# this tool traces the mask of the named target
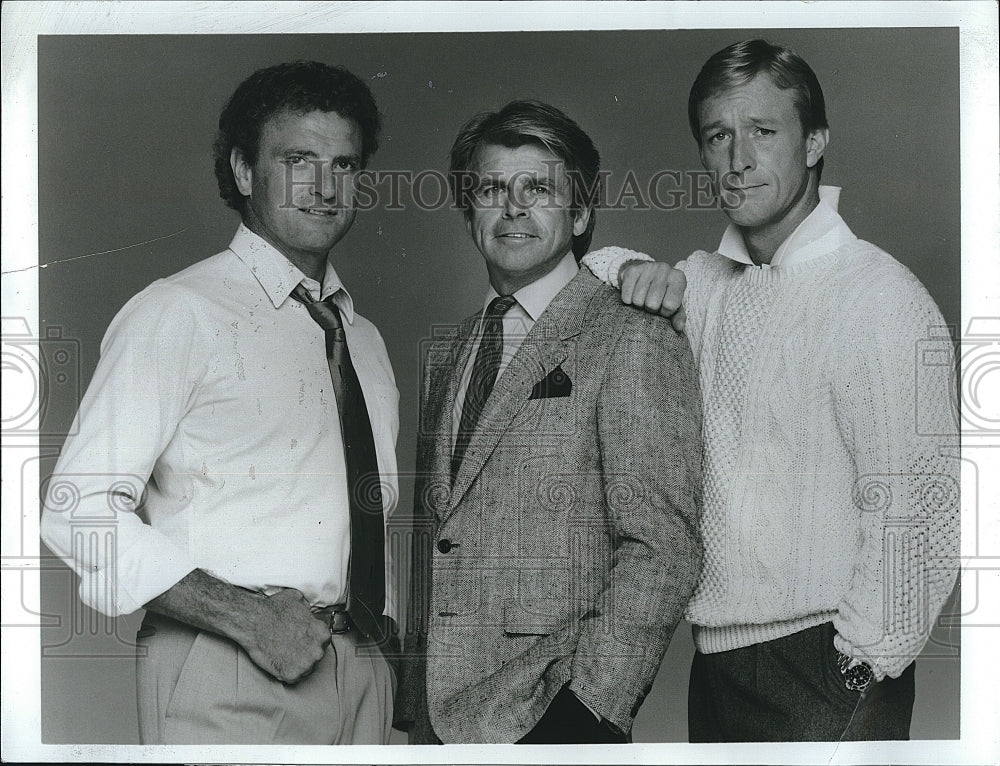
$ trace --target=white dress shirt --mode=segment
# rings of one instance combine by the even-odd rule
[[[539,279],[513,293],[516,302],[503,317],[503,340],[502,355],[496,380],[500,378],[526,336],[554,298],[578,273],[579,267],[573,253],[569,251],[551,271]],[[477,329],[473,347],[461,379],[456,397],[456,405],[453,410],[452,441],[453,448],[460,425],[462,411],[474,364],[482,338],[483,322],[489,303],[500,294],[491,286],[486,296]]]
[[[345,597],[350,544],[349,515],[342,437],[325,351],[324,332],[289,292],[302,280],[316,299],[333,295],[343,315],[346,338],[368,406],[388,514],[397,497],[395,442],[398,431],[398,394],[383,340],[374,325],[355,313],[352,301],[329,262],[321,285],[307,277],[264,240],[241,225],[228,249],[148,287],[128,302],[111,323],[102,345],[100,361],[79,410],[79,430],[68,438],[48,489],[42,521],[42,539],[81,576],[81,600],[108,615],[131,613],[199,567],[229,583],[268,594],[286,586],[300,590],[314,607],[342,602]],[[387,614],[395,613],[387,587]]]
[[[857,238],[839,215],[838,208],[841,188],[833,186],[820,186],[818,190],[820,201],[814,209],[781,244],[768,264],[755,264],[748,251],[741,230],[733,223],[727,226],[717,252],[734,261],[763,268],[775,268],[802,263],[815,257],[824,255]]]

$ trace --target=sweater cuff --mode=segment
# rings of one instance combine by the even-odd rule
[[[655,261],[652,257],[644,253],[615,246],[601,248],[582,257],[581,263],[587,267],[601,281],[615,288],[620,290],[619,272],[622,265],[630,260]]]

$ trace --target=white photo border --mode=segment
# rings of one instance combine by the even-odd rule
[[[998,50],[997,5],[992,2],[904,2],[504,3],[118,2],[12,2],[3,4],[2,218],[2,314],[25,316],[38,327],[37,38],[46,34],[177,34],[401,32],[424,31],[447,32],[737,28],[956,27],[960,30],[962,181],[962,328],[974,317],[1000,317],[997,291],[1000,286],[1000,153],[998,149]],[[976,529],[963,529],[964,584],[976,579],[977,625],[988,626],[962,632],[961,740],[936,742],[755,745],[632,744],[626,749],[590,746],[561,748],[498,746],[384,747],[154,747],[134,745],[41,745],[40,652],[39,629],[9,619],[9,605],[39,603],[38,550],[24,551],[8,536],[3,545],[2,758],[6,761],[325,763],[816,763],[964,764],[994,762],[1000,749],[998,702],[995,645],[1000,623],[1000,519],[983,512]],[[18,518],[19,507],[37,507],[38,477],[21,473],[21,460],[3,461],[3,521],[26,526],[23,539],[29,540],[37,518]],[[998,480],[980,477],[978,507],[988,509],[998,496]],[[12,379],[5,373],[6,396],[30,395],[35,382]],[[37,444],[4,441],[3,447],[28,455]],[[995,372],[990,393],[1000,401]],[[963,489],[977,489],[964,474]]]

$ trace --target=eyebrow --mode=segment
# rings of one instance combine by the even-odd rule
[[[559,186],[559,179],[548,174],[539,174],[520,171],[513,175],[519,181],[526,181],[531,183],[546,184],[553,186]],[[505,189],[508,187],[508,179],[504,176],[500,176],[494,173],[487,172],[483,173],[480,171],[478,188],[482,189],[491,186],[495,186]]]
[[[761,114],[759,115],[750,115],[747,121],[753,124],[772,123],[778,122],[781,118],[768,115]],[[701,128],[702,132],[724,130],[728,128],[728,123],[725,121],[719,120],[707,123],[703,123]]]
[[[278,153],[279,156],[299,155],[305,158],[314,159],[320,159],[320,157],[315,151],[308,149],[299,149],[292,147],[281,149]],[[331,162],[334,164],[344,161],[359,163],[361,158],[357,155],[349,154],[342,154],[331,158]]]
[[[719,121],[713,121],[715,122],[701,124],[700,133],[705,134],[721,130],[727,127],[725,124]]]

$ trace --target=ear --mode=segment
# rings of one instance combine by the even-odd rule
[[[231,151],[230,162],[234,178],[237,186],[241,194],[248,197],[251,196],[253,175],[253,170],[251,165],[247,162],[241,149],[235,146]]]
[[[826,128],[820,128],[812,131],[807,137],[806,142],[807,153],[806,162],[808,168],[813,168],[823,156],[829,139],[829,130]]]
[[[582,208],[575,213],[574,212],[573,233],[574,236],[579,236],[585,233],[591,217],[591,208]]]

